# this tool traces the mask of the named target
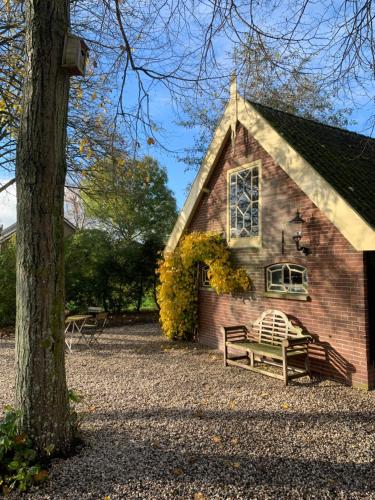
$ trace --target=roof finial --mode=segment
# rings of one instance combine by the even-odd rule
[[[238,115],[237,106],[237,75],[234,70],[231,75],[230,86],[230,99],[232,107],[231,130],[231,134],[232,152],[234,152],[236,137],[236,131]]]
[[[231,74],[230,81],[230,96],[232,99],[237,97],[237,75],[235,71],[234,70]]]

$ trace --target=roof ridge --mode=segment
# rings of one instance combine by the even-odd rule
[[[316,119],[308,118],[283,110],[266,105],[265,104],[247,99],[248,102],[252,105],[263,107],[276,112],[288,115],[295,118],[305,121],[311,122],[320,126],[326,128],[334,129],[347,134],[354,135],[361,137],[367,140],[369,139],[375,142],[375,138],[370,136],[364,135],[364,134],[353,131],[340,127],[324,123]]]

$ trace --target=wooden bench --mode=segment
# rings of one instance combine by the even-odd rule
[[[263,312],[261,316],[249,328],[245,325],[223,327],[224,341],[224,365],[234,365],[280,379],[287,385],[289,380],[307,375],[311,377],[308,354],[308,344],[311,340],[311,336],[303,335],[301,328],[293,324],[283,312],[269,309]],[[257,366],[259,362],[282,368],[282,375],[262,369]],[[289,365],[291,359],[302,359],[304,368]],[[228,356],[228,349],[242,352],[240,356]]]

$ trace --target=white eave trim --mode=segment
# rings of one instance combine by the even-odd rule
[[[215,131],[214,136],[206,155],[199,170],[183,207],[180,212],[166,246],[164,251],[169,252],[174,250],[185,229],[188,225],[202,196],[205,185],[225,144],[230,132],[231,108],[231,101],[227,106],[221,119]]]

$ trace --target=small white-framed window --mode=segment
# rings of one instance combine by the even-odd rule
[[[232,246],[260,246],[261,223],[260,220],[260,175],[261,163],[260,160],[229,170],[227,174],[227,181],[228,191],[227,195],[228,227],[227,233],[228,239],[228,243]]]
[[[201,268],[201,286],[204,287],[209,287],[211,286],[210,283],[208,276],[209,266],[207,265],[202,265]]]
[[[307,269],[303,266],[291,263],[280,263],[278,264],[274,264],[266,268],[266,290],[269,292],[287,293],[306,294],[307,296],[308,290],[308,282]]]

